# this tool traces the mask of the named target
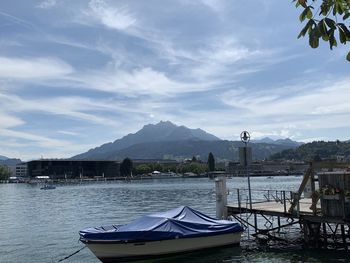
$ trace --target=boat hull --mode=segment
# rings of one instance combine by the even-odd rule
[[[124,243],[116,242],[114,243],[109,241],[89,242],[84,242],[89,249],[103,262],[122,262],[162,257],[166,256],[212,248],[236,245],[239,245],[241,237],[241,232],[227,234],[215,235],[190,238],[184,238],[156,241],[134,242],[122,242]]]

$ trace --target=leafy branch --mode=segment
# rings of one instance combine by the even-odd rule
[[[312,0],[312,4],[308,5],[308,0],[292,0],[296,3],[296,7],[302,7],[303,9],[298,19],[302,22],[308,20],[306,24],[300,32],[297,38],[304,37],[307,33],[309,37],[309,45],[313,48],[318,48],[320,39],[327,42],[328,42],[331,50],[338,45],[338,40],[341,44],[345,44],[350,41],[350,32],[349,27],[344,23],[350,16],[350,0],[321,0],[322,2],[317,11],[314,14],[314,5],[319,0]],[[345,58],[350,62],[350,51]],[[336,32],[336,31],[338,31],[338,38]]]

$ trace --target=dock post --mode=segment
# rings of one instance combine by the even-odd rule
[[[343,245],[345,250],[347,251],[348,249],[347,243],[346,241],[345,228],[343,224],[341,224],[341,233]]]
[[[222,219],[222,218],[226,219],[227,217],[227,193],[226,180],[226,176],[220,176],[215,179],[216,199],[216,216],[218,219]]]
[[[323,232],[323,240],[324,244],[323,245],[325,249],[327,248],[328,244],[328,239],[327,230],[326,223],[323,222],[322,224]]]
[[[241,190],[237,189],[237,200],[239,209],[241,210],[241,204],[240,191]]]

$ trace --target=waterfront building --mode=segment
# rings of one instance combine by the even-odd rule
[[[14,173],[16,177],[27,177],[27,163],[23,162],[16,164],[15,167],[15,173]]]
[[[34,178],[38,176],[48,176],[52,179],[68,179],[91,178],[96,178],[101,177],[105,178],[120,177],[120,172],[119,170],[120,166],[120,162],[116,161],[100,160],[84,160],[54,159],[41,159],[27,162],[27,173],[30,178]]]
[[[236,176],[242,176],[246,175],[246,171],[248,170],[250,174],[258,176],[271,175],[291,175],[302,174],[307,170],[308,164],[297,162],[299,163],[285,162],[267,162],[264,161],[260,162],[253,162],[248,164],[247,168],[239,162],[228,162],[225,169],[227,173]]]

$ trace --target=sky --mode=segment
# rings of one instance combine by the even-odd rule
[[[315,140],[348,140],[350,127],[350,85],[349,64],[345,58],[350,46],[340,45],[331,51],[327,43],[320,43],[319,49],[311,49],[308,45],[308,38],[296,39],[303,25],[298,18],[301,9],[296,9],[291,0],[118,0],[113,1],[103,0],[1,0],[0,5],[0,155],[25,160],[44,158],[67,158],[135,132],[147,124],[168,121],[191,128],[200,128],[222,139],[237,140],[242,130],[249,131],[253,140],[265,137],[278,138],[290,138],[297,141],[309,142]]]

